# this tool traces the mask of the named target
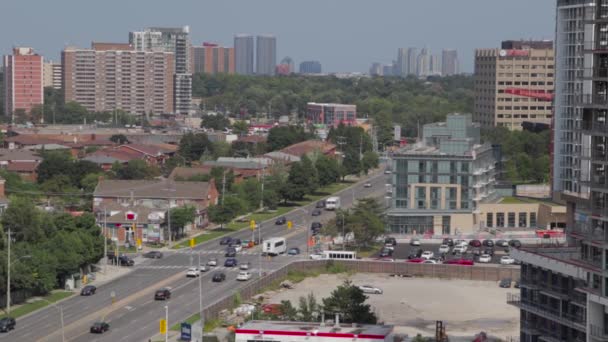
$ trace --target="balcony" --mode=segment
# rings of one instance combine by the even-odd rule
[[[587,52],[596,53],[608,53],[608,41],[602,40],[595,40],[593,41],[585,41],[583,44],[583,50]]]
[[[584,316],[571,314],[563,312],[561,312],[557,309],[552,308],[544,304],[533,302],[526,298],[521,298],[521,296],[517,294],[507,293],[507,304],[515,306],[521,309],[549,319],[574,329],[585,332],[586,328],[586,320]]]
[[[581,129],[582,131],[586,131],[590,133],[594,133],[601,134],[603,135],[608,134],[608,123],[607,123],[603,121],[595,121],[595,120],[590,122],[588,121],[583,121],[581,125]]]
[[[582,106],[591,107],[596,107],[600,108],[606,106],[608,103],[608,96],[599,94],[579,94],[581,93],[575,95],[575,103]]]
[[[602,341],[608,341],[608,329],[605,328],[607,327],[601,327],[591,324],[590,326],[589,333],[591,336]]]

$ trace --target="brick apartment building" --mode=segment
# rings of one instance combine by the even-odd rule
[[[201,73],[212,74],[223,73],[234,74],[235,72],[234,48],[218,46],[217,44],[209,43],[203,43],[203,46],[193,46],[190,53],[191,61],[191,69],[195,73]]]
[[[44,99],[43,88],[43,57],[35,53],[32,48],[24,47],[18,47],[13,49],[13,54],[4,56],[4,93],[5,115],[11,116],[11,121],[15,121],[15,113],[22,109],[27,118],[31,110],[34,106],[43,104]]]

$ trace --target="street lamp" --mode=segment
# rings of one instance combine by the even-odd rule
[[[164,306],[165,312],[165,320],[166,324],[165,335],[165,342],[168,342],[168,332],[169,328],[168,311],[168,306],[166,305]]]
[[[52,306],[59,310],[60,316],[61,329],[62,337],[62,341],[65,342],[64,320],[63,312],[63,308],[60,306],[56,305],[56,303],[54,303],[42,298],[39,299],[48,303]]]

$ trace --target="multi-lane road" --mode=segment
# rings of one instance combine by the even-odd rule
[[[195,247],[193,251],[185,250],[165,253],[162,259],[156,260],[137,258],[133,270],[121,277],[99,286],[95,295],[88,297],[75,296],[58,304],[63,310],[65,341],[146,341],[158,332],[158,321],[164,317],[166,304],[169,309],[169,325],[179,322],[199,311],[199,290],[197,278],[186,278],[185,272],[192,262],[197,266],[200,253],[202,264],[212,257],[218,258],[218,267],[202,275],[203,307],[232,294],[243,284],[235,280],[239,268],[223,268],[225,248],[215,239]],[[288,230],[286,225],[276,226],[273,220],[261,222],[261,235],[263,239],[282,236],[287,237],[288,247],[300,247],[303,253],[299,256],[290,256],[284,255],[269,259],[260,257],[260,247],[242,251],[237,256],[239,263],[250,262],[254,280],[258,275],[260,269],[264,272],[271,272],[299,258],[305,258],[307,233],[312,221],[326,221],[333,217],[335,213],[323,211],[322,216],[312,217],[310,213],[315,203],[294,210],[285,216],[294,223],[295,229]],[[17,321],[16,329],[8,333],[0,334],[0,341],[63,341],[59,312],[56,307],[49,306]],[[342,207],[350,207],[356,199],[367,197],[383,197],[387,175],[380,173],[336,194],[341,197]],[[111,325],[110,331],[102,335],[93,335],[89,333],[89,328],[92,323],[102,319]],[[154,301],[154,292],[160,287],[170,287],[172,292],[171,300],[165,301]],[[226,273],[226,281],[219,283],[211,283],[211,276],[216,270]],[[251,239],[251,231],[247,229],[230,235],[242,239]],[[371,187],[363,187],[366,182],[371,183]]]

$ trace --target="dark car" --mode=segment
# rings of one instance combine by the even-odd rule
[[[227,245],[231,246],[238,245],[242,245],[242,243],[241,239],[237,238],[232,238],[231,242]]]
[[[408,259],[412,259],[419,258],[421,257],[423,252],[422,249],[415,249],[417,250],[414,250],[408,255]]]
[[[499,285],[502,288],[511,288],[512,280],[511,278],[505,278],[500,280]]]
[[[227,245],[231,244],[232,240],[232,238],[230,237],[223,237],[220,241],[220,245]]]
[[[216,273],[212,276],[212,281],[215,282],[222,282],[226,279],[226,275],[224,273],[220,272]]]
[[[317,229],[321,229],[322,228],[322,224],[319,222],[312,222],[311,225],[311,230]]]
[[[0,332],[7,332],[13,329],[15,329],[16,322],[14,318],[10,317],[6,317],[1,319],[0,320]]]
[[[491,256],[494,256],[494,249],[492,248],[487,248],[483,250],[483,254],[487,254]]]
[[[325,201],[323,200],[321,200],[317,202],[315,207],[320,209],[325,208]]]
[[[231,257],[229,258],[235,257],[237,253],[235,248],[229,248],[231,247],[227,248],[225,255],[227,257]]]
[[[393,246],[393,247],[397,245],[397,242],[395,238],[393,237],[387,237],[385,240],[385,245],[389,245]]]
[[[300,249],[297,247],[293,247],[295,248],[290,248],[287,253],[289,255],[296,255],[300,254]]]
[[[122,255],[118,257],[117,262],[120,266],[134,266],[134,260],[125,255]]]
[[[314,216],[320,216],[322,213],[320,209],[314,209],[313,211],[312,209],[311,215]]]
[[[92,333],[101,334],[109,330],[109,324],[105,322],[96,322],[91,326],[90,331]]]
[[[494,247],[494,243],[493,240],[487,239],[485,240],[483,240],[482,245],[486,247]]]
[[[482,243],[478,240],[474,239],[469,242],[469,246],[474,247],[481,247],[482,245]]]
[[[227,258],[224,264],[225,267],[233,267],[237,266],[238,261],[234,258]]]
[[[393,250],[387,248],[383,248],[380,253],[379,256],[379,257],[384,258],[384,257],[388,257],[392,256],[393,252]]]
[[[96,291],[96,287],[92,285],[87,285],[81,289],[81,296],[87,296],[94,295]]]
[[[508,242],[508,246],[515,248],[520,248],[522,244],[521,243],[519,240],[513,239]]]
[[[158,251],[150,251],[148,252],[143,254],[143,257],[146,258],[159,259],[163,257],[163,256],[162,252]]]
[[[476,257],[480,256],[482,253],[481,249],[479,248],[474,248],[472,251],[472,255]]]
[[[452,238],[444,238],[442,244],[449,245],[447,246],[452,247],[454,246],[454,242]]]
[[[508,247],[508,242],[505,240],[497,240],[495,243],[496,246],[501,247]]]
[[[276,225],[282,225],[286,223],[287,221],[286,217],[282,216],[278,218],[275,222]]]
[[[171,295],[171,293],[169,289],[167,288],[162,288],[164,289],[160,289],[155,292],[155,296],[154,299],[157,300],[166,300],[170,299]]]

